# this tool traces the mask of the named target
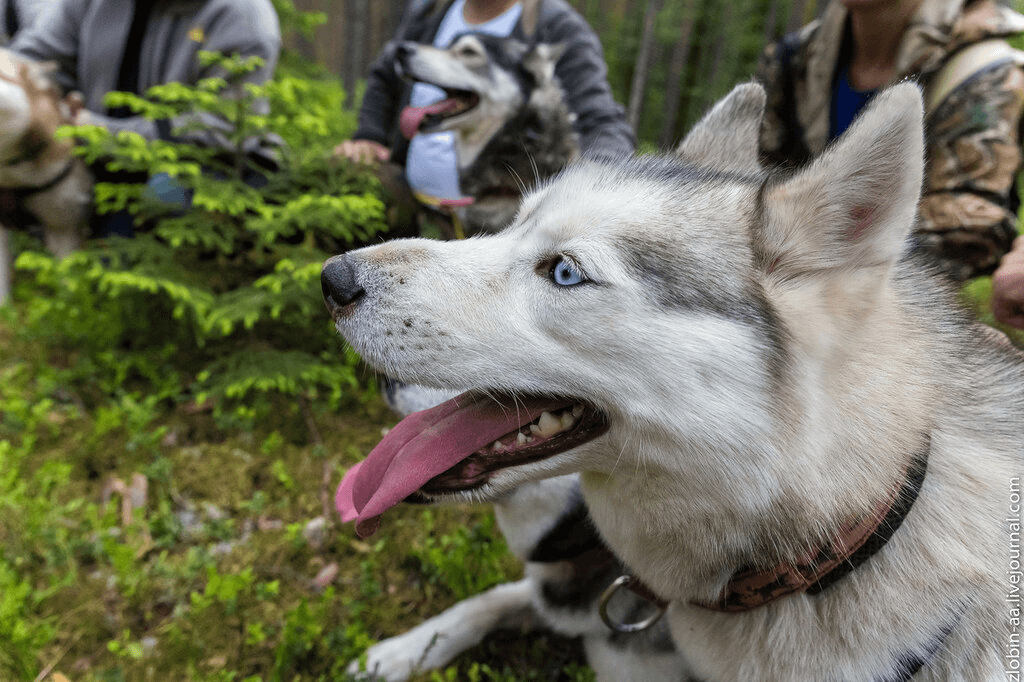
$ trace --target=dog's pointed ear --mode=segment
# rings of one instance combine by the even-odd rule
[[[835,144],[808,166],[781,182],[769,182],[764,193],[764,223],[757,237],[760,264],[767,273],[784,277],[836,269],[848,272],[870,268],[889,268],[901,255],[914,222],[922,184],[924,164],[923,109],[920,88],[906,82],[881,92],[850,128]],[[883,284],[886,272],[873,270],[873,278]]]
[[[766,97],[763,87],[755,82],[737,86],[714,106],[693,128],[677,148],[676,153],[685,160],[696,165],[722,170],[745,172],[754,172],[760,170],[758,143],[759,133],[765,109]]]
[[[539,85],[553,80],[557,63],[568,47],[563,43],[552,44],[538,43],[529,50],[522,61],[523,68],[532,75]]]

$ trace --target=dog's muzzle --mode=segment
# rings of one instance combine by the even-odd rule
[[[344,308],[354,304],[365,295],[365,291],[357,281],[356,269],[346,253],[329,259],[324,264],[321,274],[321,283],[325,302],[332,315]]]

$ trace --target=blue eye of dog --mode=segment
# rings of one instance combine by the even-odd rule
[[[553,264],[550,271],[550,277],[555,284],[566,287],[581,284],[587,281],[584,275],[574,263],[563,257],[559,257]]]

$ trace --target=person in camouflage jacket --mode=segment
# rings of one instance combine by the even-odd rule
[[[1024,53],[1010,48],[1004,39],[1024,32],[1024,16],[988,0],[832,0],[819,19],[765,49],[757,75],[768,91],[768,107],[761,133],[761,150],[766,163],[798,166],[821,152],[842,130],[837,130],[833,105],[839,74],[846,76],[856,45],[849,15],[872,3],[893,9],[905,7],[907,16],[883,85],[910,78],[923,85],[926,102],[927,169],[916,236],[921,247],[933,252],[941,268],[957,282],[994,271],[1016,235],[1017,198],[1014,183],[1021,166],[1020,132],[1024,95]]]

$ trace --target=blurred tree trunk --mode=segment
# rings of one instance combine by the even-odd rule
[[[371,29],[370,0],[346,0],[345,28],[346,42],[346,49],[343,81],[346,91],[351,93],[355,92],[357,80],[363,76],[368,62],[366,55],[368,51],[368,41]]]
[[[659,138],[659,145],[663,148],[667,148],[675,142],[681,92],[691,45],[692,37],[698,11],[697,0],[683,0],[682,18],[677,39],[671,53],[666,89],[666,110],[662,128]]]
[[[766,45],[778,39],[777,30],[777,26],[780,0],[771,0],[768,16],[764,25],[763,44]]]
[[[645,12],[641,42],[637,57],[630,89],[630,97],[627,112],[627,121],[634,130],[638,129],[639,120],[651,64],[651,59],[655,49],[656,37],[655,25],[657,17],[664,0],[648,0]]]
[[[807,4],[808,0],[794,0],[790,8],[788,20],[785,33],[789,33],[797,30],[806,23],[805,19],[807,10]]]
[[[714,24],[715,35],[712,40],[711,62],[706,71],[704,85],[700,95],[702,102],[701,111],[706,112],[718,97],[716,83],[722,70],[726,50],[735,47],[735,42],[731,27],[733,8],[733,0],[725,0],[719,4],[720,11],[716,16],[716,20]]]

